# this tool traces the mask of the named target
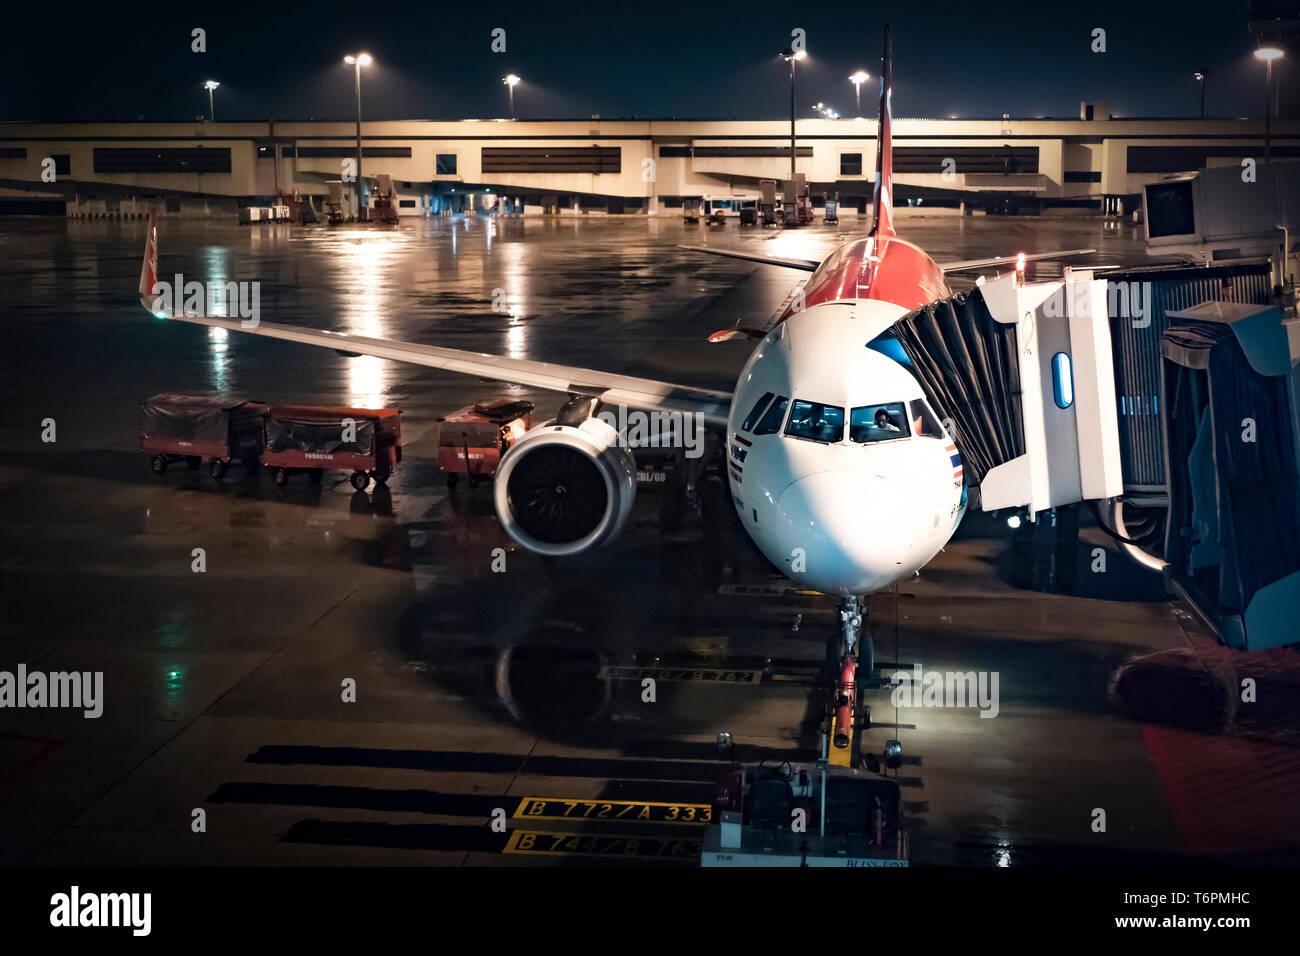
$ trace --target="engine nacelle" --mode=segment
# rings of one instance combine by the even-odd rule
[[[619,446],[617,430],[595,416],[573,425],[553,420],[530,430],[511,447],[500,464],[494,480],[494,502],[499,521],[519,544],[534,552],[554,556],[575,555],[609,543],[620,533],[630,514],[636,491],[636,464],[629,451]]]

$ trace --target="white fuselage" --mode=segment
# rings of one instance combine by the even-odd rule
[[[771,562],[799,584],[827,594],[860,595],[881,589],[921,568],[947,543],[965,511],[961,463],[950,437],[924,399],[920,384],[903,365],[868,347],[868,342],[909,310],[892,303],[867,298],[824,302],[784,319],[762,340],[740,375],[728,422],[728,470],[732,499],[748,533]]]

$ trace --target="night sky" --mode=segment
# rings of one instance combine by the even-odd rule
[[[1262,115],[1262,65],[1253,59],[1246,0],[1201,0],[1070,3],[775,3],[693,4],[626,0],[581,6],[550,3],[322,3],[290,4],[106,4],[95,12],[69,11],[61,23],[33,22],[8,34],[0,119],[42,121],[187,119],[208,112],[203,79],[217,79],[216,119],[351,119],[354,108],[351,70],[342,64],[343,53],[364,49],[377,59],[363,74],[366,119],[457,119],[507,116],[503,75],[512,71],[524,77],[516,92],[518,118],[780,118],[788,115],[788,73],[777,55],[797,26],[806,30],[809,59],[799,66],[800,116],[819,99],[849,117],[854,111],[849,73],[861,67],[873,75],[863,90],[863,115],[874,115],[882,25],[893,24],[896,117],[1078,116],[1080,100],[1104,100],[1120,116],[1195,116],[1200,106],[1196,70],[1208,70],[1207,116]],[[190,52],[190,30],[207,29],[207,53]],[[490,52],[494,27],[506,29],[506,53]],[[1092,53],[1092,30],[1106,29],[1107,53]],[[1297,70],[1288,66],[1278,77],[1287,83]]]

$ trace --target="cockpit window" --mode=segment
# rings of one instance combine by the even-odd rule
[[[841,441],[843,437],[844,411],[842,407],[831,406],[809,401],[795,400],[792,409],[790,419],[785,431],[787,436],[832,443]]]
[[[753,430],[755,424],[766,407],[769,400],[773,397],[773,393],[768,392],[763,394],[744,420],[741,427],[743,431],[749,432]]]
[[[778,432],[784,419],[788,402],[788,398],[784,396],[778,396],[771,405],[753,430],[753,434],[758,435],[774,434]]]
[[[865,443],[906,438],[910,435],[905,402],[893,402],[884,404],[860,407],[852,409],[850,421],[850,440],[856,443]]]
[[[924,437],[939,438],[946,438],[944,431],[927,404],[920,399],[910,401],[912,430],[914,434]]]

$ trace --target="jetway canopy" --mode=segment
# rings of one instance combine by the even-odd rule
[[[1004,464],[1024,453],[1023,426],[1019,370],[1016,352],[1015,327],[995,322],[979,289],[973,293],[935,302],[897,322],[892,330],[907,354],[932,406],[948,419],[967,472],[977,485],[996,466]]]

